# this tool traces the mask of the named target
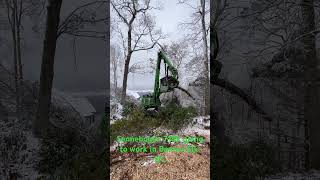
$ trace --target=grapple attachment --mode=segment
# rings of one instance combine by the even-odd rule
[[[175,78],[171,76],[167,76],[160,79],[160,92],[162,93],[169,92],[174,90],[174,88],[177,88],[179,84],[179,81]]]

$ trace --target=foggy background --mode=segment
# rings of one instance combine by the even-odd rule
[[[54,88],[65,91],[105,91],[108,80],[108,74],[106,71],[107,62],[106,51],[106,44],[104,40],[82,37],[77,37],[75,41],[75,53],[73,44],[74,38],[68,35],[63,35],[58,38],[55,60],[55,71],[53,84]],[[43,39],[40,35],[45,30],[45,23],[35,18],[26,17],[26,22],[22,26],[27,27],[38,25],[40,33],[32,31],[30,27],[22,30],[22,47],[23,67],[25,78],[26,80],[39,81],[40,73]],[[89,2],[87,1],[69,0],[63,2],[61,13],[60,21],[62,21],[66,15],[78,6]],[[6,45],[2,44],[1,50],[7,52],[8,56],[1,60],[11,66],[12,60],[10,48]],[[10,41],[10,31],[5,34],[5,31],[0,31],[3,33],[2,37],[7,37]],[[98,27],[99,30],[104,31],[108,28],[106,27]],[[76,57],[76,61],[74,57],[74,53]]]

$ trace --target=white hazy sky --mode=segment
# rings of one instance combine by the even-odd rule
[[[179,24],[183,22],[189,21],[193,11],[194,10],[187,6],[188,5],[177,4],[178,0],[162,0],[161,2],[162,6],[162,10],[154,10],[151,15],[155,15],[157,27],[161,28],[163,33],[167,35],[167,38],[163,42],[169,42],[183,37],[185,32],[184,32],[179,28]],[[152,89],[154,82],[154,73],[152,74],[146,74],[142,75],[138,74],[129,74],[128,83],[128,89],[136,90],[143,89]],[[148,63],[149,58],[156,58],[159,48],[157,45],[153,50],[136,52],[132,57],[131,63],[144,61]],[[195,3],[194,5],[199,2],[194,0],[190,3]],[[119,79],[119,85],[123,84],[122,83],[122,79]]]

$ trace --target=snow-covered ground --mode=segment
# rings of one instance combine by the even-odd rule
[[[192,119],[194,120],[185,128],[183,129],[178,133],[181,135],[198,135],[205,136],[209,142],[210,140],[210,116],[199,116]]]
[[[123,106],[120,104],[120,100],[117,99],[113,97],[111,97],[110,102],[111,111],[110,118],[111,121],[109,122],[112,124],[116,121],[123,118],[122,114],[123,110]],[[131,97],[136,100],[137,100],[143,95],[147,93],[151,93],[153,91],[151,90],[127,90],[127,96]]]
[[[112,108],[110,112],[111,112],[110,115],[110,124],[112,124],[116,121],[123,118],[122,114],[123,110],[123,106],[118,102],[111,101],[110,105],[111,105],[110,107]]]
[[[263,180],[319,180],[320,178],[320,171],[312,170],[311,171],[303,173],[292,173],[280,174],[268,177]]]
[[[19,179],[37,179],[39,176],[39,172],[35,169],[40,159],[38,154],[39,150],[39,139],[35,138],[30,130],[26,130],[22,128],[15,117],[9,117],[8,121],[0,120],[0,154],[0,179],[6,179],[12,175],[17,175]]]
[[[26,133],[25,131],[26,139],[26,143],[28,146],[26,150],[20,153],[20,156],[25,158],[24,163],[21,163],[19,166],[19,171],[21,174],[22,175],[21,179],[28,179],[26,178],[33,179],[37,179],[40,175],[38,172],[35,168],[35,167],[40,160],[39,153],[38,155],[40,144],[39,139],[33,136],[31,131],[27,131]]]

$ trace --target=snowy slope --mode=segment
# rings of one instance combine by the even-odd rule
[[[18,176],[18,179],[36,179],[39,175],[38,170],[37,172],[36,167],[40,159],[38,152],[40,147],[39,144],[39,139],[35,138],[30,130],[25,130],[18,121],[15,117],[9,117],[7,122],[6,120],[0,118],[0,179],[6,179],[11,175],[9,174],[14,174]]]
[[[269,177],[264,179],[265,180],[319,180],[320,178],[320,171],[312,170],[313,171],[302,173],[293,173],[281,174]]]
[[[185,128],[181,130],[178,134],[183,135],[191,135],[189,136],[196,135],[200,135],[206,137],[209,142],[210,140],[210,116],[200,116],[193,118],[193,121]]]
[[[123,118],[122,114],[123,110],[123,106],[118,102],[112,101],[110,103],[111,107],[110,116],[110,124],[112,124],[116,121]]]

